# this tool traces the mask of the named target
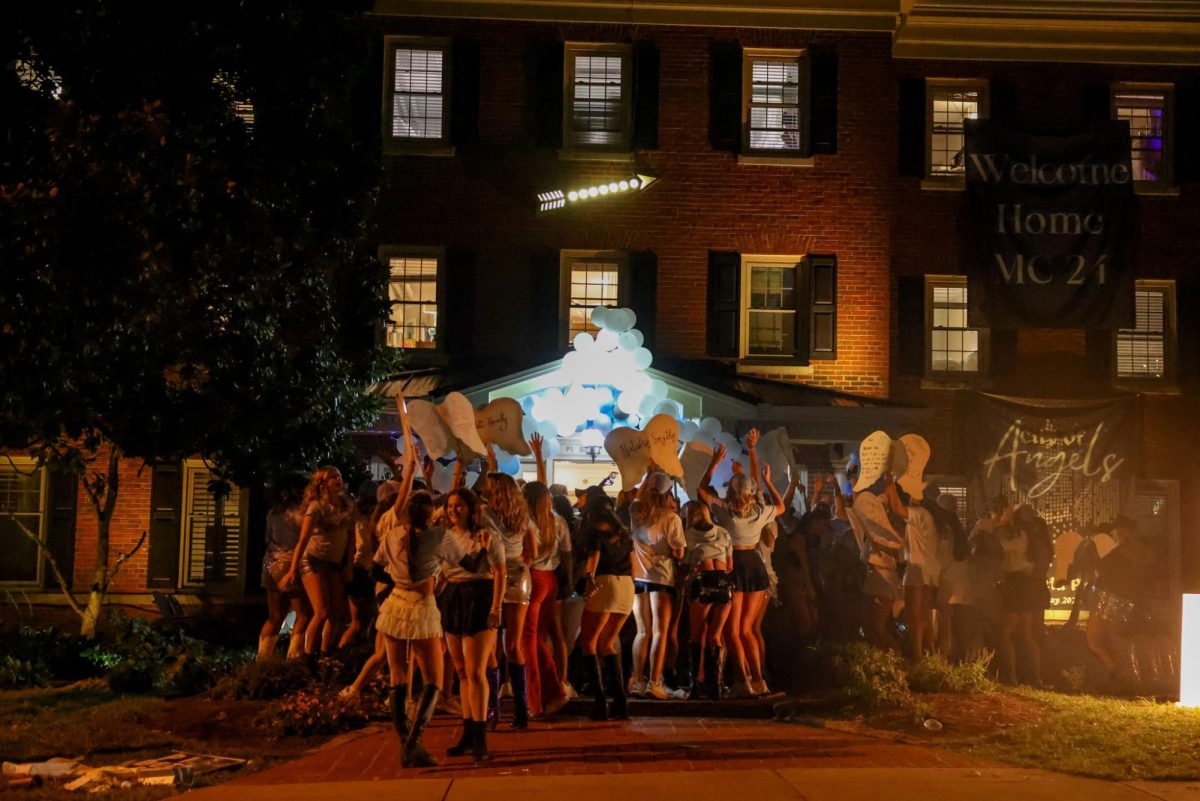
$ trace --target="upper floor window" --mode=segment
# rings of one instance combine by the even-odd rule
[[[987,338],[986,330],[968,326],[968,290],[965,278],[960,276],[926,276],[926,374],[932,378],[953,379],[984,374],[986,367],[985,361]]]
[[[607,44],[567,43],[564,49],[565,59],[564,69],[565,91],[563,144],[568,151],[627,151],[631,149],[632,126],[632,49],[629,45]]]
[[[966,173],[964,120],[988,118],[988,85],[986,81],[971,79],[926,79],[926,178],[960,184],[964,181]]]
[[[389,37],[386,41],[387,56],[385,82],[385,144],[403,149],[447,145],[449,138],[449,64],[450,47],[448,41],[432,39],[416,39],[405,37]]]
[[[433,349],[438,347],[439,277],[443,257],[440,251],[427,249],[415,250],[403,250],[385,249],[384,256],[389,272],[388,299],[390,310],[386,334],[386,343],[389,347],[412,349]]]
[[[809,118],[809,80],[808,59],[805,51],[745,49],[743,53],[743,152],[750,154],[779,155],[800,155],[808,152]]]
[[[595,335],[599,330],[591,320],[592,310],[598,306],[611,307],[621,307],[629,305],[629,258],[627,253],[622,251],[562,251],[561,258],[562,313],[560,317],[565,323],[565,339],[569,344],[579,332],[587,332]]]
[[[42,568],[41,549],[21,529],[23,527],[44,541],[44,522],[46,515],[45,471],[37,469],[32,460],[17,459],[7,460],[0,462],[0,585],[8,584],[34,586],[42,584]]]
[[[1174,89],[1172,85],[1152,84],[1115,84],[1112,88],[1112,113],[1114,119],[1128,122],[1130,128],[1131,148],[1131,163],[1135,188],[1143,191],[1171,187],[1173,183],[1172,146],[1173,122],[1172,118]]]
[[[1135,287],[1135,326],[1131,329],[1119,329],[1116,334],[1115,361],[1116,378],[1156,382],[1169,380],[1172,376],[1175,329],[1175,289],[1173,281],[1151,280],[1137,280]]]

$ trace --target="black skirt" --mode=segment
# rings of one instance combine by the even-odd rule
[[[438,604],[442,617],[442,624],[444,633],[461,636],[471,636],[488,629],[488,619],[492,606],[494,584],[492,578],[487,579],[449,583],[439,597]]]
[[[732,575],[735,592],[756,592],[768,590],[770,586],[770,580],[764,563],[756,551],[748,550],[733,550],[733,568]]]

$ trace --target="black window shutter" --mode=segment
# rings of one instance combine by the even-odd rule
[[[633,117],[632,148],[637,149],[657,149],[659,145],[658,135],[659,121],[659,90],[660,60],[659,51],[651,41],[635,42],[633,49]]]
[[[183,474],[180,464],[162,464],[153,467],[151,480],[150,517],[147,583],[148,588],[176,588],[178,584],[183,493]]]
[[[706,322],[707,334],[707,352],[710,357],[739,357],[740,343],[741,293],[741,255],[735,252],[709,251]]]
[[[794,332],[793,355],[796,362],[805,365],[809,364],[811,345],[811,316],[808,312],[812,303],[812,292],[811,265],[808,259],[804,259],[796,267],[794,273],[794,291],[793,300],[795,312],[794,319]]]
[[[1200,315],[1190,313],[1186,314],[1179,313],[1182,309],[1196,309],[1200,303],[1200,281],[1181,281],[1176,282],[1176,296],[1177,346],[1174,352],[1180,355],[1197,353],[1200,349]],[[1178,363],[1175,368],[1176,379],[1182,384],[1191,384],[1200,378],[1200,359],[1193,357],[1177,357]]]
[[[46,508],[49,516],[46,531],[46,543],[59,568],[68,582],[72,582],[73,570],[77,505],[78,481],[74,474],[51,470],[47,476],[48,494]],[[57,586],[57,580],[48,568],[45,572],[45,586]]]
[[[809,287],[809,320],[808,327],[810,332],[808,355],[810,360],[837,360],[837,255],[813,255],[808,257]]]
[[[1017,98],[1015,85],[1009,80],[993,78],[989,81],[988,102],[989,108],[988,117],[1010,127],[1018,126],[1017,111]]]
[[[1174,110],[1175,114],[1173,157],[1174,161],[1174,177],[1177,184],[1200,182],[1200,119],[1200,79],[1189,79],[1176,83]],[[1186,308],[1181,303],[1177,308]]]
[[[1004,328],[1002,329],[992,329],[990,333],[990,355],[991,365],[990,374],[997,377],[1011,374],[1016,370],[1018,353],[1018,328]]]
[[[742,129],[741,125],[742,51],[738,42],[714,42],[711,49],[709,82],[710,94],[709,123],[710,141],[714,149],[737,153],[741,150]]]
[[[478,312],[478,299],[476,293],[476,261],[474,252],[461,248],[451,247],[446,250],[443,268],[438,278],[438,335],[445,355],[459,355],[469,353],[479,341],[476,337],[476,320],[482,318]]]
[[[530,89],[531,96],[529,106],[532,110],[532,141],[539,147],[562,148],[563,114],[564,47],[560,41],[541,41],[531,48],[527,64],[526,84]]]
[[[836,53],[823,53],[819,52],[812,55],[811,66],[811,95],[810,99],[811,119],[811,145],[810,149],[812,154],[833,154],[837,152],[837,105],[838,83],[838,59]]]
[[[478,43],[467,40],[454,40],[452,51],[451,76],[451,141],[457,146],[469,146],[479,143],[480,73],[480,56]]]
[[[657,265],[657,255],[652,251],[638,251],[630,254],[630,293],[629,306],[637,316],[636,328],[643,333],[645,347],[653,351],[656,339]]]
[[[1109,83],[1094,82],[1084,86],[1081,95],[1081,103],[1082,119],[1085,124],[1100,124],[1112,120],[1111,87]]]
[[[897,372],[901,374],[919,376],[924,374],[926,338],[925,321],[925,283],[924,276],[899,276],[898,281],[898,299]]]
[[[560,341],[561,278],[560,255],[558,250],[546,247],[536,249],[531,255],[530,269],[531,291],[529,296],[531,303],[526,313],[530,328],[527,336],[534,352],[546,358],[561,356],[564,343]],[[498,315],[508,310],[497,310]]]
[[[902,79],[899,88],[899,105],[898,158],[899,174],[903,176],[923,177],[925,172],[925,125],[926,121],[925,102],[925,82],[921,79]]]
[[[1087,329],[1085,333],[1085,347],[1086,361],[1085,368],[1091,378],[1104,383],[1112,374],[1112,368],[1114,357],[1115,338],[1113,330]]]

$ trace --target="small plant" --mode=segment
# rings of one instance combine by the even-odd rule
[[[252,651],[213,647],[200,640],[185,638],[185,654],[177,669],[170,673],[167,683],[168,689],[179,695],[194,695],[211,690],[225,677],[235,673],[252,660],[254,655]]]
[[[109,624],[101,641],[84,652],[84,656],[105,671],[105,677],[113,690],[120,692],[148,692],[164,685],[167,665],[177,660],[182,652],[182,647],[177,639],[172,639],[145,619],[130,616],[114,610],[109,617]]]
[[[22,660],[10,655],[4,655],[0,660],[0,689],[15,689],[46,686],[49,682],[50,676],[43,663],[39,660]]]
[[[276,699],[303,689],[311,682],[312,676],[301,660],[268,660],[247,662],[217,681],[211,693],[214,698],[229,698],[259,700]]]
[[[956,664],[952,664],[942,655],[938,653],[929,654],[912,666],[908,673],[908,683],[912,691],[926,693],[978,693],[994,692],[995,684],[989,676],[989,667],[993,654],[986,649],[974,659]]]
[[[305,736],[338,733],[356,729],[366,725],[370,716],[366,705],[360,697],[343,695],[330,688],[321,686],[299,692],[276,704],[270,712],[275,730],[282,736],[293,735]]]
[[[896,653],[877,649],[863,643],[849,643],[829,646],[825,652],[833,682],[839,693],[851,706],[867,711],[914,706],[915,702],[908,684],[904,660]]]

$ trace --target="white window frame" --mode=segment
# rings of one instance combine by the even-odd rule
[[[1174,125],[1175,117],[1175,87],[1173,83],[1154,83],[1118,82],[1110,86],[1110,113],[1113,120],[1118,120],[1118,96],[1129,94],[1161,94],[1163,102],[1163,145],[1162,154],[1165,175],[1161,179],[1153,181],[1134,180],[1134,190],[1139,194],[1177,194],[1175,179],[1174,143],[1175,135]]]
[[[978,332],[976,371],[935,370],[933,366],[933,334],[935,330],[934,321],[934,289],[941,287],[958,287],[967,288],[967,280],[965,276],[955,275],[926,275],[924,283],[925,290],[924,315],[924,370],[925,378],[930,381],[972,383],[988,377],[990,366],[990,329],[966,325],[963,329],[949,328],[945,330],[970,330]]]
[[[445,304],[444,291],[446,267],[444,248],[431,247],[409,247],[397,245],[385,245],[380,248],[379,256],[388,272],[385,293],[389,307],[387,317],[384,323],[384,342],[388,347],[397,348],[403,347],[390,344],[390,333],[392,326],[392,303],[390,299],[390,293],[392,281],[391,268],[391,260],[395,258],[411,258],[434,259],[438,262],[435,279],[435,312],[438,319],[435,324],[435,338],[433,347],[421,347],[404,349],[407,354],[444,353],[444,314]]]
[[[811,67],[809,51],[802,49],[744,48],[742,52],[741,152],[745,156],[790,160],[808,158],[811,154]],[[795,61],[799,68],[797,108],[800,116],[799,139],[797,149],[752,148],[750,144],[753,79],[753,65],[755,61]]]
[[[183,490],[180,511],[180,558],[178,587],[183,588],[195,588],[226,589],[237,592],[242,592],[246,570],[247,528],[248,494],[235,485],[234,492],[237,496],[236,502],[232,496],[225,503],[235,503],[237,519],[237,553],[228,555],[236,565],[235,574],[227,579],[212,582],[192,579],[189,569],[193,563],[191,558],[192,544],[190,520],[193,507],[194,478],[198,472],[211,475],[212,471],[203,460],[189,459],[184,461],[180,474],[183,482]]]
[[[382,139],[384,152],[393,154],[451,156],[455,153],[450,139],[451,123],[452,51],[451,40],[446,38],[398,36],[385,36],[384,41],[384,89],[382,123]],[[442,136],[436,139],[399,137],[393,135],[393,122],[395,90],[395,51],[404,48],[442,51]]]
[[[785,267],[789,266],[795,269],[794,281],[799,283],[804,277],[801,267],[806,256],[800,255],[765,254],[741,254],[741,294],[739,359],[756,362],[792,364],[803,360],[803,355],[795,353],[794,343],[792,353],[784,355],[754,354],[749,353],[750,331],[749,321],[750,315],[751,274],[753,266]],[[797,308],[792,311],[795,316],[794,326],[801,324],[801,314],[808,314],[808,309]]]
[[[934,102],[936,93],[941,90],[955,91],[973,89],[979,92],[977,118],[986,119],[990,117],[990,101],[989,84],[987,80],[975,78],[927,78],[925,84],[925,114],[923,188],[946,189],[960,190],[965,188],[965,158],[964,171],[960,174],[933,173]]]
[[[1164,370],[1162,376],[1131,375],[1121,375],[1119,371],[1118,356],[1118,344],[1124,332],[1131,332],[1137,329],[1117,329],[1113,330],[1112,349],[1112,375],[1115,384],[1136,387],[1144,391],[1152,391],[1156,388],[1170,389],[1175,387],[1177,380],[1178,356],[1178,343],[1176,293],[1176,284],[1175,280],[1155,279],[1137,279],[1135,283],[1135,291],[1160,291],[1164,293],[1163,346]]]
[[[620,308],[629,306],[631,288],[630,255],[628,251],[612,250],[583,250],[573,249],[560,251],[560,290],[559,313],[560,326],[559,339],[569,346],[574,335],[570,333],[571,279],[574,266],[581,261],[602,260],[618,263],[618,296],[615,307]]]
[[[600,156],[616,154],[632,155],[633,117],[633,47],[627,44],[584,42],[565,42],[564,47],[563,84],[562,155],[570,157],[585,157],[590,154]],[[621,139],[613,144],[599,144],[575,143],[573,135],[575,56],[616,56],[622,59],[621,92]]]
[[[0,471],[27,474],[36,471],[40,482],[39,495],[39,526],[36,533],[41,541],[45,544],[48,521],[51,511],[48,507],[48,477],[46,469],[39,469],[35,460],[24,456],[5,456],[0,463]],[[37,553],[36,575],[33,581],[8,581],[0,580],[0,588],[41,588],[45,580],[45,560],[42,547],[38,546]]]

